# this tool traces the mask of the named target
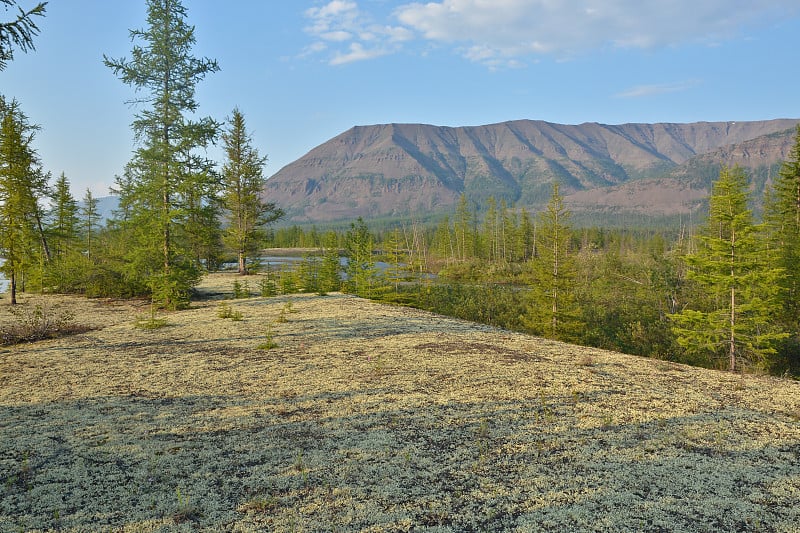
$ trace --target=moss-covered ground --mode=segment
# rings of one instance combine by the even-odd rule
[[[799,531],[800,508],[800,383],[775,378],[718,372],[564,344],[338,294],[226,300],[240,320],[221,317],[218,299],[202,299],[188,310],[158,315],[167,325],[153,330],[135,326],[148,316],[147,303],[47,297],[95,329],[74,336],[0,348],[0,531]],[[233,275],[212,275],[200,288],[219,299],[233,285]]]

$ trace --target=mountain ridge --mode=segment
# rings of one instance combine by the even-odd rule
[[[775,119],[766,121],[748,121],[606,125],[594,122],[566,125],[537,120],[516,120],[487,125],[459,127],[396,123],[353,127],[311,150],[299,159],[281,169],[266,182],[265,196],[286,210],[288,222],[325,222],[348,219],[432,215],[451,211],[462,193],[479,206],[490,196],[521,206],[535,208],[548,200],[554,180],[559,182],[566,196],[619,187],[639,180],[661,178],[698,156],[768,135],[789,131],[799,123],[799,119]],[[752,164],[774,159],[774,148],[770,153],[749,157]],[[669,179],[682,179],[677,174]]]

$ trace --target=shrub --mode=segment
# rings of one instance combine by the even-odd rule
[[[258,283],[259,288],[259,292],[262,297],[271,297],[277,295],[278,290],[274,278],[273,280],[271,274],[267,274],[266,276],[261,277]]]
[[[245,299],[250,297],[250,288],[249,281],[246,280],[241,282],[237,280],[233,282],[233,299]]]
[[[234,321],[240,321],[244,318],[241,312],[237,310],[233,310],[230,305],[226,302],[221,302],[218,307],[217,316],[224,319],[230,319]]]
[[[42,304],[36,304],[33,308],[19,305],[11,307],[8,311],[16,318],[12,323],[4,325],[0,329],[0,341],[5,345],[9,345],[58,337],[85,332],[91,330],[88,326],[74,324],[74,316],[71,312]]]
[[[151,330],[159,329],[167,325],[167,320],[164,318],[157,318],[155,312],[155,305],[151,305],[150,317],[138,316],[133,326],[138,329]]]

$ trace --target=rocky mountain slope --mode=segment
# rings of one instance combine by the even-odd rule
[[[695,182],[692,165],[707,165],[704,160],[690,163],[697,155],[707,155],[712,163],[719,157],[745,161],[752,169],[775,162],[791,141],[796,120],[783,119],[770,121],[675,124],[671,123],[607,125],[594,123],[563,125],[539,121],[522,120],[482,126],[453,128],[418,124],[392,124],[355,127],[326,142],[285,167],[268,180],[265,195],[285,209],[291,222],[317,222],[350,219],[430,215],[451,210],[462,193],[479,205],[490,196],[533,209],[543,204],[550,195],[552,182],[560,181],[564,195],[579,194],[572,205],[592,207],[596,197],[610,203],[614,188],[642,180],[668,176],[670,180]],[[636,185],[623,191],[648,208],[659,205],[658,184],[646,183],[646,193],[638,194]],[[746,150],[736,147],[747,141],[755,142]],[[673,182],[662,182],[670,190],[676,187]],[[660,209],[671,212],[675,211],[667,204]]]
[[[745,169],[750,175],[755,209],[759,210],[765,187],[778,174],[782,162],[789,158],[791,150],[795,143],[796,129],[790,129],[762,136],[736,144],[729,145],[695,156],[659,177],[632,181],[618,186],[579,191],[569,194],[566,202],[571,210],[578,213],[591,213],[596,217],[608,217],[621,212],[630,215],[666,216],[682,215],[690,216],[706,207],[712,184],[723,166],[733,167],[737,165]]]

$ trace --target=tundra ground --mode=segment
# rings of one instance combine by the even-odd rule
[[[185,311],[159,315],[167,324],[157,329],[136,328],[137,317],[149,316],[146,302],[49,297],[45,301],[70,309],[77,322],[95,328],[73,336],[0,348],[0,531],[798,531],[800,509],[800,382],[712,371],[544,340],[405,308],[382,305],[341,294],[224,300],[236,276],[212,275],[200,287],[209,296]],[[28,306],[38,298],[25,296]]]

